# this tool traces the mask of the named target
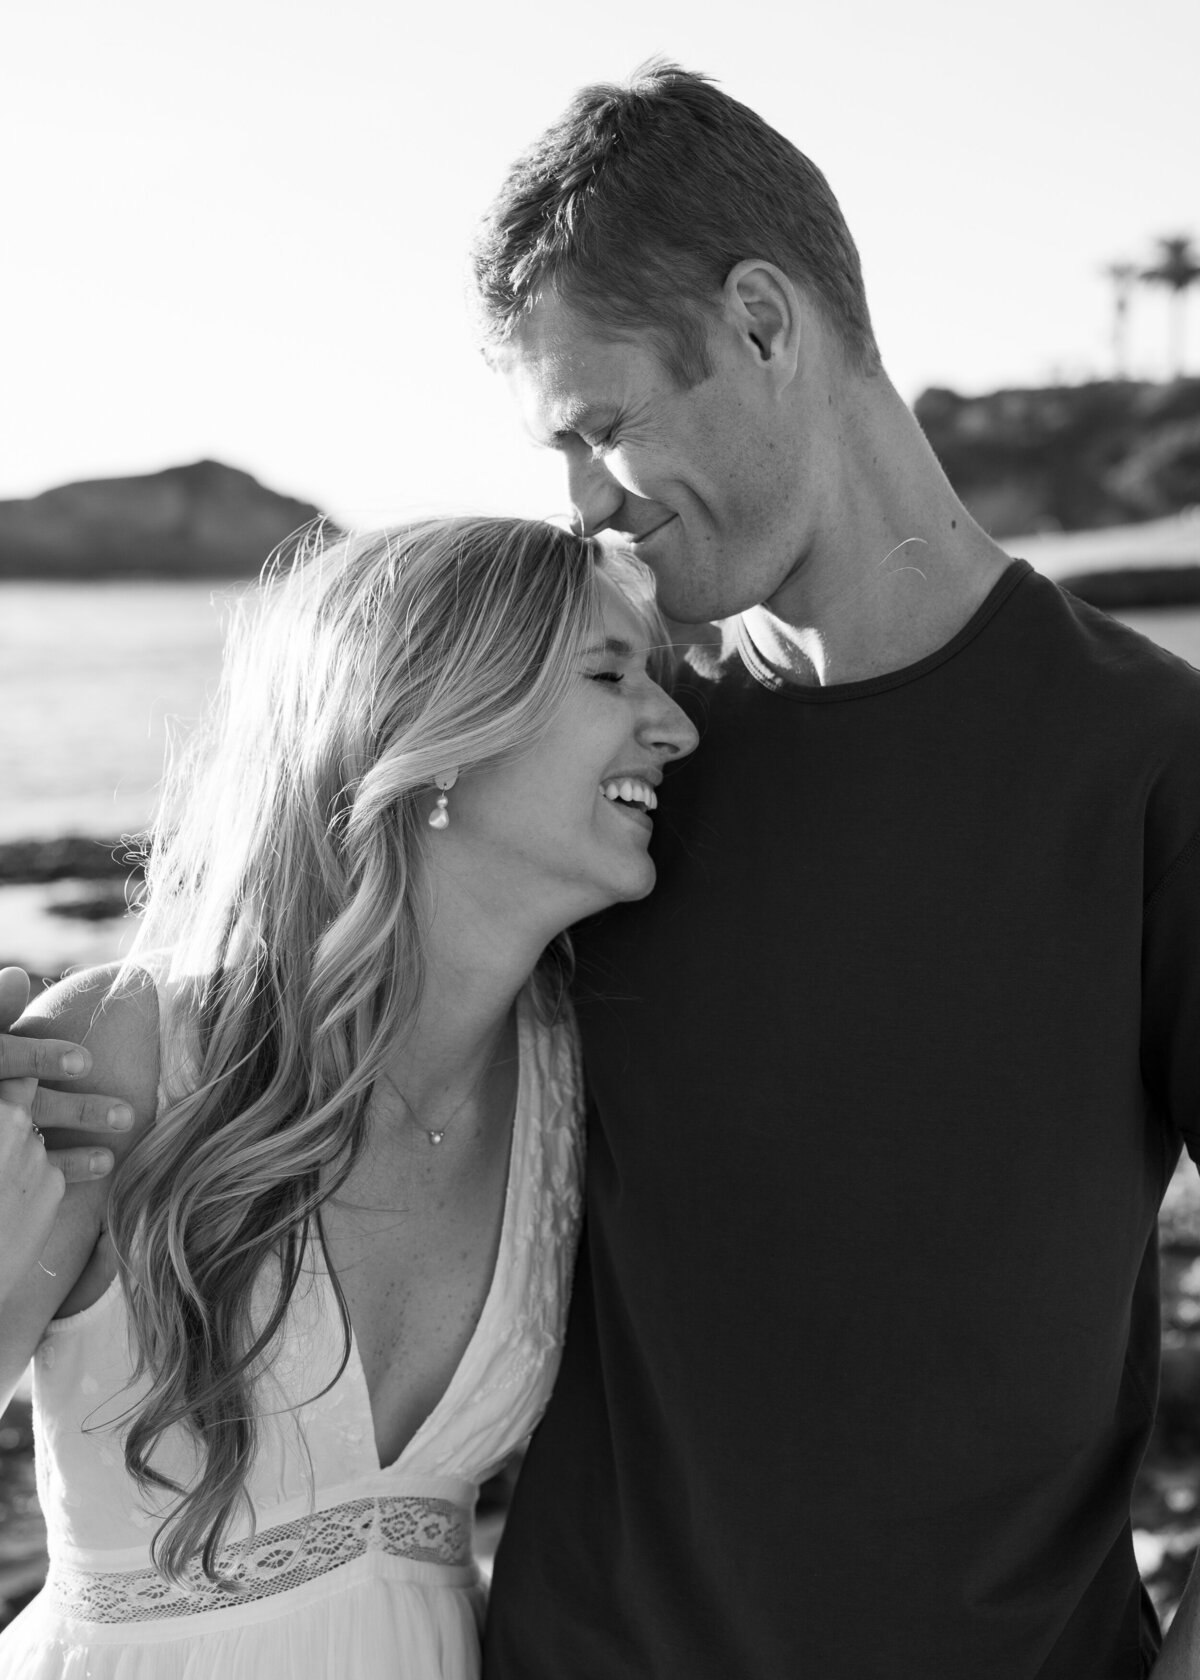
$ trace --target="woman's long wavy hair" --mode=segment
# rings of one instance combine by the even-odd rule
[[[135,1331],[138,1379],[150,1380],[125,1433],[125,1466],[142,1487],[179,1495],[153,1541],[156,1565],[178,1580],[197,1557],[211,1579],[235,1517],[252,1509],[245,1486],[258,1442],[254,1390],[288,1310],[323,1201],[342,1184],[363,1147],[371,1092],[413,1017],[422,989],[422,899],[418,888],[434,776],[454,766],[466,771],[530,749],[555,715],[577,674],[598,609],[597,566],[613,571],[654,623],[637,564],[545,524],[501,519],[432,520],[326,545],[316,538],[296,567],[267,581],[239,613],[213,714],[175,765],[149,845],[142,927],[117,984],[154,952],[171,949],[173,978],[185,977],[194,1041],[195,1074],[115,1175],[109,1227]],[[154,1469],[155,1448],[180,1425],[199,1448],[200,1472],[186,1487]],[[344,1363],[350,1349],[349,1318],[339,1291]]]

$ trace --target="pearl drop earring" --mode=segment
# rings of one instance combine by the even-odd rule
[[[439,797],[434,808],[427,819],[430,827],[441,830],[449,826],[448,792],[454,786],[458,776],[458,769],[456,768],[435,776],[434,784],[439,790]]]

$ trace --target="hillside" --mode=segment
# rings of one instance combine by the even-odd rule
[[[215,461],[202,461],[145,475],[68,484],[27,499],[0,501],[0,577],[71,578],[115,576],[196,576],[229,577],[254,576],[274,549],[322,515],[314,505],[268,490],[249,474]]]

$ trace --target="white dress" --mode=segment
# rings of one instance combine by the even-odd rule
[[[117,1420],[132,1400],[128,1323],[119,1281],[89,1308],[51,1324],[35,1355],[33,1393],[38,1487],[51,1561],[46,1587],[0,1637],[0,1680],[437,1680],[470,1680],[479,1673],[479,1634],[486,1592],[472,1554],[473,1513],[478,1487],[528,1435],[544,1408],[557,1367],[580,1211],[581,1153],[576,1052],[570,1025],[545,1026],[524,996],[519,1009],[520,1074],[504,1217],[494,1277],[477,1327],[443,1398],[392,1466],[379,1466],[364,1372],[356,1348],[333,1385],[341,1354],[340,1319],[316,1243],[260,1400],[262,1444],[249,1483],[258,1523],[252,1539],[246,1523],[223,1556],[223,1569],[242,1583],[236,1596],[195,1574],[186,1592],[167,1584],[150,1564],[149,1543],[165,1509],[148,1502],[124,1471]],[[197,1459],[183,1432],[154,1462],[187,1476]]]

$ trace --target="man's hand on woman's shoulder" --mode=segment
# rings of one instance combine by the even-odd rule
[[[16,1031],[11,1030],[29,1006],[29,981],[22,970],[10,967],[0,970],[0,1127],[5,1133],[20,1132],[36,1141],[38,1132],[55,1131],[57,1147],[48,1152],[48,1159],[68,1183],[106,1176],[114,1163],[107,1141],[112,1134],[127,1131],[134,1121],[130,1104],[107,1095],[78,1089],[92,1069],[92,1055],[82,1044],[52,1035],[52,1024],[37,1014],[20,1021]],[[90,1134],[89,1142],[75,1144],[77,1134]]]
[[[86,1185],[108,1178],[114,1165],[114,1145],[127,1139],[135,1120],[135,1103],[114,1078],[113,1056],[107,1043],[98,1068],[92,1053],[80,1040],[91,1035],[114,971],[98,970],[66,980],[29,1003],[29,982],[21,969],[0,969],[0,1303],[6,1300],[40,1269],[49,1279],[56,1271],[45,1267],[44,1254],[60,1218],[61,1205],[69,1185]],[[99,1084],[100,1091],[75,1089],[80,1082]],[[126,1021],[121,1034],[128,1041],[131,1023]]]
[[[70,1298],[76,1311],[81,1303],[72,1295],[102,1231],[114,1158],[126,1152],[154,1115],[157,1077],[157,994],[145,977],[115,990],[116,967],[79,973],[38,995],[27,1009],[28,980],[20,969],[0,970],[0,1269],[0,1404],[4,1403],[50,1321]],[[95,1088],[85,1093],[73,1089],[81,1081]]]

